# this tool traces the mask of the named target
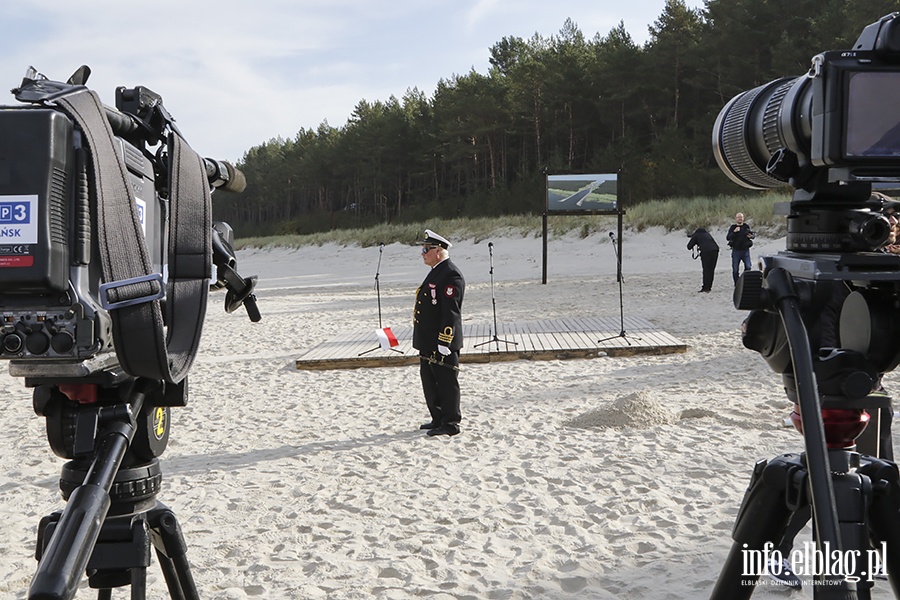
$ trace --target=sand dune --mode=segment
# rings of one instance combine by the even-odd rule
[[[242,314],[224,314],[218,295],[209,310],[200,356],[191,373],[191,404],[173,410],[172,438],[163,459],[164,481],[159,498],[180,516],[201,598],[598,599],[691,599],[708,597],[731,543],[729,534],[755,460],[803,449],[799,434],[780,425],[789,408],[778,379],[758,355],[742,348],[739,332],[744,315],[732,307],[729,256],[723,251],[712,294],[699,294],[700,264],[690,258],[684,235],[653,231],[626,235],[623,258],[625,313],[649,319],[690,346],[684,355],[465,365],[460,377],[463,393],[462,435],[432,440],[417,429],[426,416],[416,367],[300,372],[293,363],[305,350],[339,333],[378,325],[373,277],[380,250],[328,246],[297,250],[241,251],[240,271],[260,274],[259,303],[264,321],[253,325]],[[547,286],[541,284],[541,239],[493,239],[497,309],[501,322],[578,315],[619,316],[614,256],[607,235],[586,238],[562,238],[550,244]],[[39,518],[63,506],[56,484],[62,462],[49,452],[42,420],[32,412],[29,389],[4,373],[0,378],[8,425],[0,432],[0,598],[23,598],[35,567],[33,548]],[[415,287],[426,274],[416,247],[386,246],[380,276],[384,325],[409,323]],[[452,253],[468,281],[464,309],[465,322],[489,322],[493,316],[486,240],[456,243]],[[762,585],[753,598],[812,597],[810,585],[801,594]],[[148,598],[169,598],[156,563],[150,569]],[[784,241],[759,241],[753,253],[779,251]],[[892,598],[887,581],[877,583],[873,598]],[[889,374],[886,387],[900,387]]]

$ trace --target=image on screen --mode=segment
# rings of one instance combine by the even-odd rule
[[[615,212],[617,208],[618,196],[618,178],[616,173],[611,174],[555,175],[547,175],[547,212],[582,211]]]

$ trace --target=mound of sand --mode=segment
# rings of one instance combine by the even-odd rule
[[[662,404],[649,391],[637,391],[630,394],[617,398],[611,405],[586,412],[568,421],[566,426],[585,429],[599,428],[603,429],[612,428],[616,429],[627,428],[644,429],[662,425],[674,424],[678,419],[678,415]]]

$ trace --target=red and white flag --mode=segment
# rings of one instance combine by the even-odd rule
[[[375,332],[380,344],[381,348],[385,350],[389,350],[393,347],[399,345],[399,342],[389,327],[381,329],[376,329]]]

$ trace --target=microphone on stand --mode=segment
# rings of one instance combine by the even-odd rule
[[[378,303],[379,305],[379,327],[381,324],[380,295],[379,283],[380,267],[384,246],[384,242],[379,242],[379,255],[378,266],[376,270],[375,281],[375,288],[379,295]]]
[[[617,278],[619,290],[620,320],[621,329],[619,334],[598,340],[598,344],[616,338],[623,338],[630,347],[631,343],[628,339],[628,335],[625,330],[624,315],[623,285],[622,266],[622,260],[617,247],[618,243],[614,232],[610,231],[609,236],[612,242],[612,249],[616,259],[617,271]],[[641,338],[635,336],[635,339],[640,340]]]
[[[379,241],[379,255],[376,270],[374,288],[376,292],[378,312],[378,330],[389,329],[383,327],[382,318],[381,298],[380,293],[380,269],[382,262],[384,246],[385,246],[384,241]],[[368,350],[361,352],[356,356],[362,356],[383,347],[380,344]],[[390,350],[403,354],[404,352],[397,348],[392,346],[383,349]]]
[[[508,346],[509,344],[518,345],[518,342],[498,338],[498,328],[496,302],[496,297],[494,293],[494,278],[493,247],[493,243],[489,241],[488,245],[490,261],[490,270],[489,270],[491,286],[491,292],[493,315],[493,335],[491,339],[473,346],[477,348],[481,346],[488,345],[492,342],[496,343],[497,352],[500,352],[499,343],[502,342]]]

